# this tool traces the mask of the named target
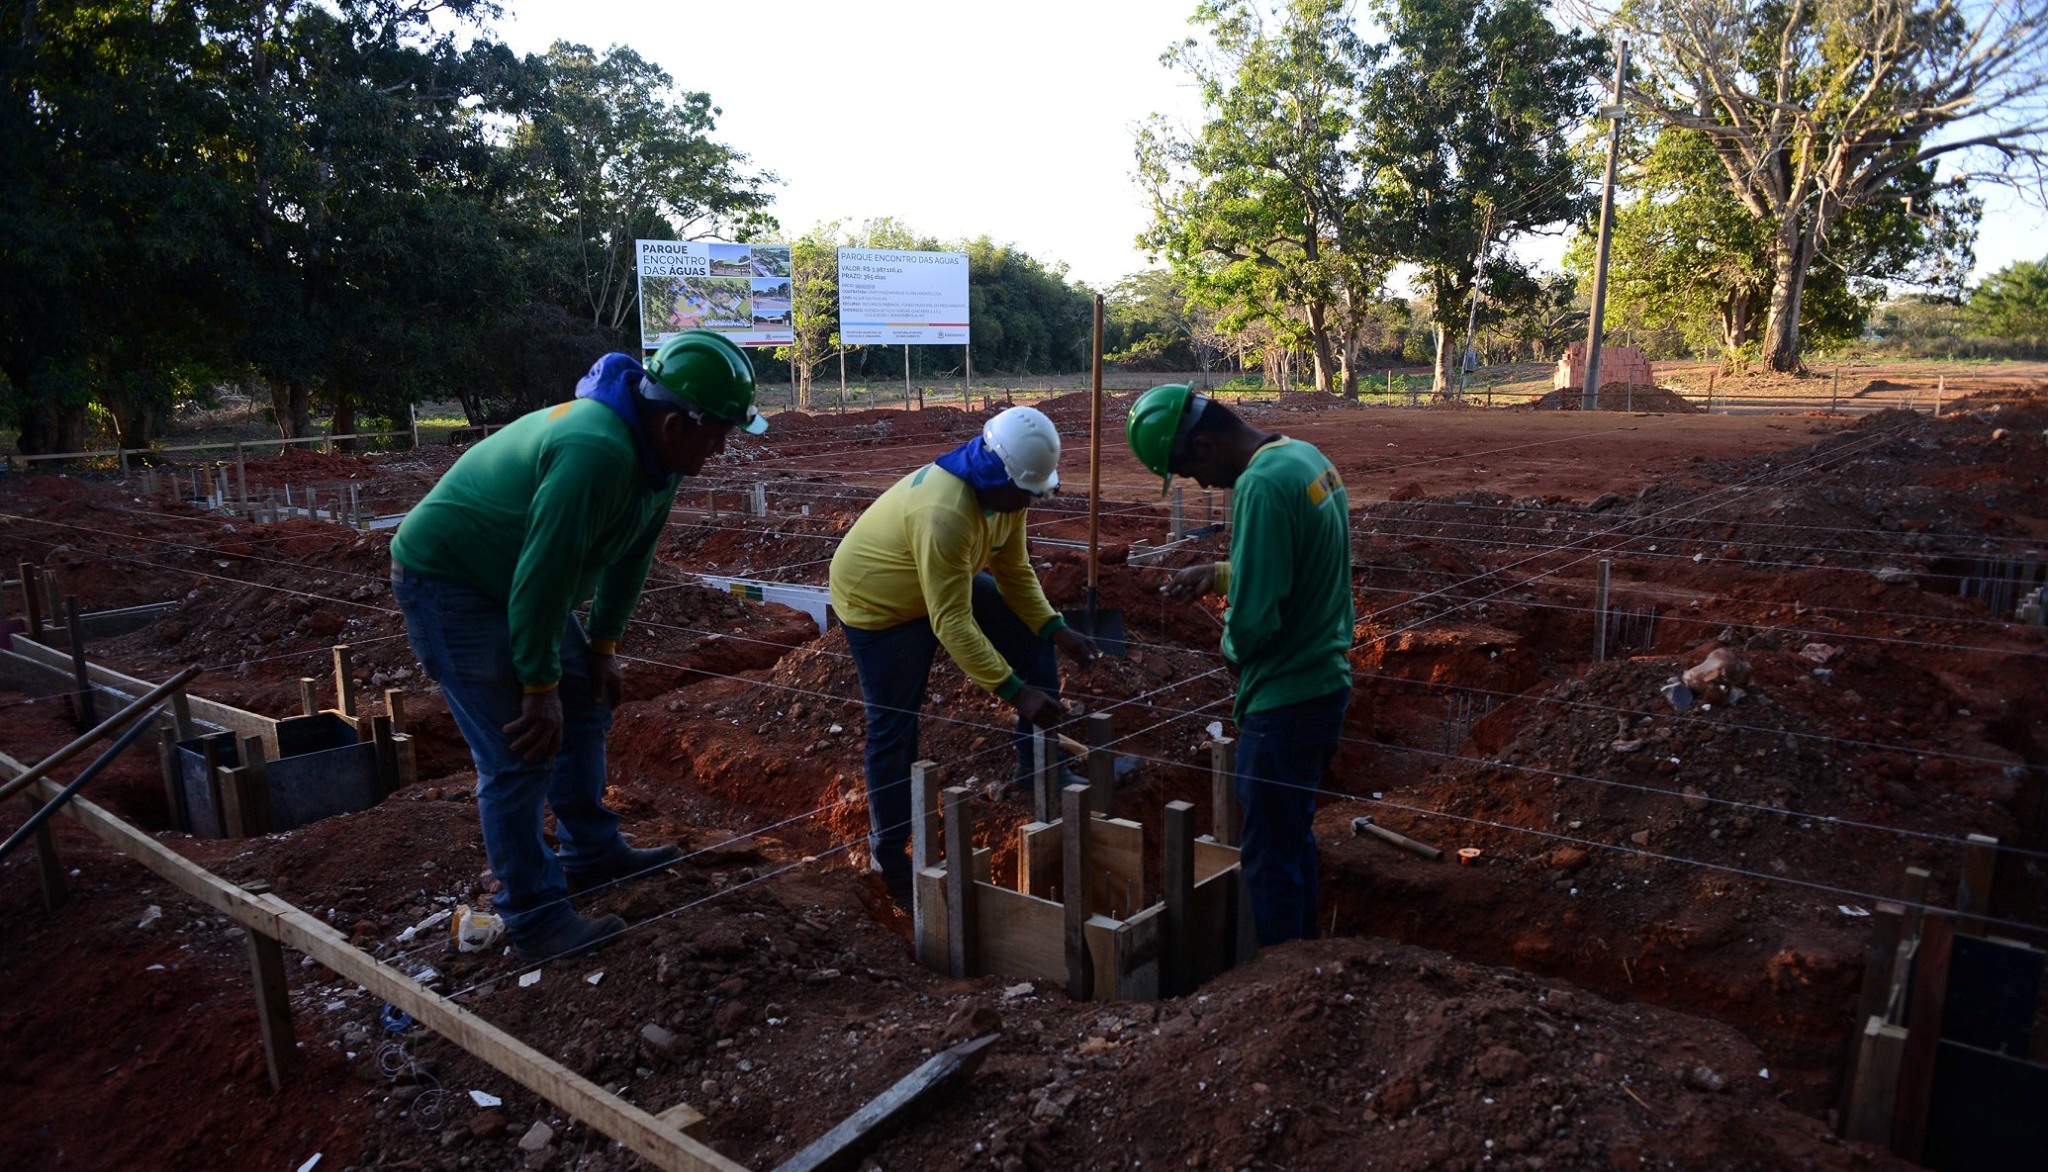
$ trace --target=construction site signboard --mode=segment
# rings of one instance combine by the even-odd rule
[[[966,253],[926,252],[841,247],[838,252],[840,331],[844,344],[963,345],[969,343],[968,258]]]
[[[793,284],[790,245],[658,240],[637,240],[636,244],[643,348],[650,351],[678,333],[692,329],[711,329],[741,346],[792,345]]]

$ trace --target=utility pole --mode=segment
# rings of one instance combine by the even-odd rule
[[[1597,245],[1595,278],[1590,314],[1584,383],[1580,409],[1590,411],[1598,409],[1599,364],[1611,231],[1613,200],[1623,112],[1622,96],[1626,67],[1626,44],[1618,35],[1615,42],[1616,66],[1612,104],[1601,111],[1602,115],[1612,119],[1612,124],[1603,191]]]

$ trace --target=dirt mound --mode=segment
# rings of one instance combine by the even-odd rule
[[[1638,412],[1654,414],[1689,414],[1701,410],[1676,391],[1662,386],[1629,386],[1619,383],[1603,385],[1599,395],[1598,410]],[[1582,392],[1574,387],[1549,392],[1517,410],[1582,410]]]

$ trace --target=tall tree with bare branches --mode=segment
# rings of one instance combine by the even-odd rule
[[[1939,161],[1949,186],[1993,180],[2041,189],[2048,149],[2048,0],[1993,0],[1968,6],[1949,0],[1639,0],[1609,11],[1588,5],[1581,15],[1613,24],[1632,40],[1635,78],[1623,91],[1628,105],[1664,124],[1705,135],[1731,193],[1770,235],[1771,292],[1760,357],[1771,370],[1795,371],[1801,368],[1800,308],[1809,269],[1847,213],[1889,201],[1905,203],[1914,213],[1936,214],[1922,177]]]

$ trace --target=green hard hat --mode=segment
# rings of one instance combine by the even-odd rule
[[[1149,389],[1134,404],[1127,417],[1126,439],[1134,454],[1146,468],[1162,476],[1162,495],[1170,488],[1172,477],[1171,467],[1177,443],[1191,420],[1188,408],[1195,395],[1188,384],[1166,384]]]
[[[700,329],[682,332],[663,343],[644,367],[649,381],[642,386],[642,396],[679,402],[696,408],[713,418],[753,435],[765,432],[769,422],[755,409],[755,378],[751,361],[739,346],[715,332]]]

